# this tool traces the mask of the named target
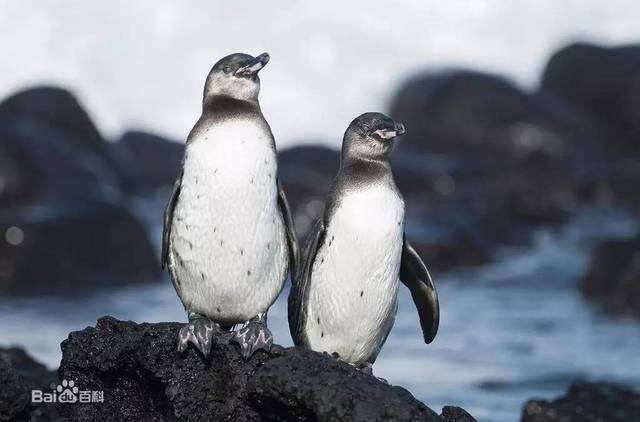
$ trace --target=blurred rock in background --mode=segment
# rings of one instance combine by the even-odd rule
[[[182,161],[184,144],[172,141],[154,134],[137,131],[125,132],[119,140],[108,145],[126,170],[127,176],[131,182],[134,193],[142,193],[168,185],[173,185],[178,175]]]
[[[539,400],[531,400],[524,406],[522,418],[522,422],[597,422],[601,421],[612,422],[624,422],[640,420],[640,393],[624,386],[610,383],[599,383],[577,382],[571,385],[566,395],[551,401]]]
[[[181,159],[183,145],[155,140],[152,146],[149,142],[150,135],[135,133],[125,135],[121,146],[114,146],[103,139],[88,115],[71,93],[60,88],[39,87],[19,92],[0,103],[0,231],[0,294],[69,294],[85,292],[99,286],[112,287],[119,284],[158,280],[160,272],[157,254],[149,240],[146,228],[130,209],[128,197],[131,193],[142,193],[170,182]]]
[[[573,107],[589,114],[591,118],[607,127],[611,135],[607,140],[606,147],[619,153],[625,151],[636,155],[640,154],[640,46],[636,45],[608,48],[588,44],[576,43],[561,49],[552,56],[543,73],[540,91],[557,96]]]
[[[581,281],[580,288],[584,295],[604,305],[607,310],[640,317],[640,236],[632,239],[620,240],[610,240],[601,242],[595,250],[589,271]]]
[[[598,158],[604,162],[607,172],[601,186],[605,194],[614,198],[618,203],[632,207],[636,212],[640,211],[640,120],[640,45],[609,48],[577,43],[560,50],[554,54],[547,65],[542,78],[540,92],[556,96],[570,106],[587,114],[591,120],[606,128],[606,136],[602,145],[603,155]]]

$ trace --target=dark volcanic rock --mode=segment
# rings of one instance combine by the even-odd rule
[[[50,389],[51,385],[57,383],[57,372],[48,370],[44,365],[36,361],[25,351],[18,347],[7,347],[9,348],[0,347],[0,359],[12,367],[14,371],[22,377],[36,385],[42,389]]]
[[[441,417],[447,422],[476,422],[476,420],[467,412],[463,409],[458,407],[449,406],[445,406],[442,410]]]
[[[58,411],[53,405],[41,404],[35,404],[31,402],[31,391],[35,389],[50,391],[51,387],[50,382],[55,382],[57,379],[56,375],[34,360],[21,349],[17,348],[0,348],[0,421],[43,421],[58,420]]]
[[[104,141],[87,113],[70,92],[60,88],[44,86],[27,89],[16,93],[0,103],[0,123],[14,122],[18,126],[34,124],[46,126],[53,130],[60,131],[66,134],[71,135],[68,140],[79,148],[96,151],[101,154],[106,151]]]
[[[406,123],[407,132],[404,138],[408,148],[431,152],[449,153],[456,152],[469,152],[494,159],[493,165],[502,167],[510,163],[497,160],[508,158],[510,162],[525,161],[530,157],[539,155],[552,159],[562,159],[573,146],[574,141],[579,141],[582,148],[588,147],[591,127],[583,116],[572,111],[551,98],[525,93],[507,80],[498,76],[468,71],[450,71],[441,73],[419,75],[407,81],[399,90],[391,104],[390,111],[394,118]]]
[[[13,369],[10,363],[0,358],[0,420],[29,420],[29,416],[34,409],[31,403],[31,389],[36,386],[23,378]]]
[[[529,224],[557,223],[563,220],[573,206],[576,192],[593,189],[594,179],[601,170],[597,164],[600,130],[592,125],[586,117],[569,109],[551,98],[524,93],[509,82],[496,76],[470,72],[459,71],[449,73],[421,76],[408,81],[399,91],[391,107],[391,116],[406,123],[407,129],[402,148],[455,157],[465,164],[442,175],[455,182],[457,189],[449,195],[451,200],[460,199],[473,209],[488,205],[490,214]]]
[[[604,123],[615,132],[607,144],[608,148],[618,148],[624,151],[640,154],[640,45],[608,48],[582,43],[576,43],[561,49],[552,56],[545,69],[541,84],[541,91],[554,94],[573,106],[589,113],[594,118]]]
[[[27,203],[34,200],[41,189],[43,179],[39,169],[24,150],[17,145],[6,141],[6,136],[0,132],[0,206],[11,206],[23,203]]]
[[[590,269],[580,283],[580,288],[584,295],[604,305],[607,309],[621,313],[630,313],[640,317],[640,236],[632,239],[622,240],[610,240],[600,243],[594,253]]]
[[[522,422],[627,422],[640,420],[640,394],[624,386],[607,383],[586,383],[582,382],[573,384],[566,395],[553,401],[533,400],[527,402],[523,410]]]
[[[73,333],[62,343],[63,359],[59,373],[61,378],[72,380],[82,389],[104,390],[104,404],[76,404],[62,408],[63,414],[73,420],[273,420],[368,420],[399,420],[442,421],[440,417],[414,398],[404,389],[387,385],[329,356],[297,348],[285,350],[276,345],[271,355],[260,351],[247,362],[243,361],[235,347],[227,344],[227,334],[215,337],[211,358],[206,361],[191,348],[181,356],[176,349],[177,333],[181,325],[177,323],[137,324],[106,317],[99,320],[96,327]]]
[[[407,81],[399,90],[390,107],[391,116],[407,125],[407,133],[401,140],[393,159],[398,187],[405,193],[410,220],[439,228],[418,241],[442,268],[485,262],[499,245],[524,243],[531,229],[543,225],[556,225],[565,221],[578,203],[609,198],[602,190],[601,182],[607,178],[608,166],[600,160],[605,130],[591,121],[586,114],[573,110],[561,101],[549,96],[526,93],[505,79],[496,76],[466,71],[453,71],[435,74],[423,74]],[[420,204],[420,210],[409,209],[416,202]]]
[[[606,128],[606,138],[601,144],[602,154],[596,159],[604,165],[605,173],[601,174],[600,191],[603,196],[613,202],[640,210],[640,195],[636,195],[640,188],[640,45],[610,48],[586,44],[573,44],[555,53],[549,61],[543,76],[540,91],[547,94],[555,95],[566,103],[588,115],[590,119]]]
[[[340,155],[339,151],[316,145],[305,145],[285,150],[279,153],[278,159],[279,163],[278,173],[291,207],[299,237],[303,238],[305,233],[310,229],[313,221],[322,215],[325,200],[331,183],[339,168],[340,162]]]
[[[172,141],[154,134],[137,131],[131,131],[125,133],[119,140],[111,145],[112,149],[128,173],[136,192],[142,192],[168,185],[173,185],[180,171],[184,150],[184,144]]]
[[[35,167],[38,171],[30,173],[37,178],[33,182],[17,172],[8,175],[20,182],[28,188],[32,185],[38,186],[40,196],[70,197],[91,196],[102,194],[116,195],[129,188],[128,182],[121,166],[111,153],[106,142],[101,136],[86,112],[71,93],[63,89],[48,87],[36,87],[19,92],[0,103],[0,144],[12,151],[14,156],[19,154],[19,161],[13,164],[18,167],[25,163],[30,167]],[[0,205],[5,202],[0,189]]]
[[[112,287],[116,284],[159,280],[160,272],[158,259],[143,226],[125,207],[105,202],[84,201],[53,204],[13,209],[9,212],[0,212],[0,294],[16,294],[20,295],[47,294],[73,295],[98,287]]]
[[[138,157],[133,165],[117,159],[110,146],[102,137],[86,112],[71,93],[60,88],[38,87],[18,92],[0,103],[0,294],[73,294],[95,286],[159,279],[159,266],[155,251],[150,243],[143,225],[128,209],[126,194],[133,191],[133,179],[125,168],[130,167],[142,172],[154,166],[148,160],[159,161],[160,152],[152,156],[149,152],[147,160]],[[125,143],[133,152],[141,142],[135,140]],[[156,150],[169,155],[160,144]]]

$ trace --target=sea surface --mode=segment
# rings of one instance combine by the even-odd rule
[[[604,237],[626,237],[638,231],[638,225],[622,213],[602,213],[585,209],[561,229],[535,231],[530,247],[501,250],[493,264],[435,275],[441,306],[441,326],[437,337],[431,345],[423,344],[416,311],[406,290],[401,290],[400,307],[394,328],[374,368],[375,374],[407,389],[433,409],[438,410],[447,403],[464,407],[481,421],[518,421],[522,405],[529,398],[552,398],[564,392],[571,381],[577,379],[622,381],[640,387],[640,324],[630,319],[608,315],[582,298],[575,287],[578,279],[588,267],[589,252],[597,240]],[[157,283],[96,293],[87,298],[67,299],[56,297],[21,298],[0,298],[0,345],[21,345],[50,368],[57,367],[61,358],[60,343],[70,332],[94,325],[97,318],[106,315],[138,322],[185,321],[185,314],[169,280],[165,279]],[[269,313],[270,325],[277,343],[291,345],[286,316],[287,288]],[[153,208],[140,203],[136,206],[141,216],[151,217]],[[160,228],[147,219],[159,244]]]

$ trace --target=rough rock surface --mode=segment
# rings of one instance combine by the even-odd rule
[[[54,406],[42,404],[38,405],[31,403],[31,390],[38,389],[49,391],[51,387],[50,383],[56,381],[57,377],[55,373],[47,370],[43,365],[35,361],[20,348],[0,348],[0,421],[43,421],[56,420],[59,414]]]
[[[442,410],[441,417],[447,422],[476,422],[476,420],[467,412],[463,409],[459,407],[449,406],[445,406]]]
[[[640,236],[631,239],[621,240],[610,240],[600,243],[594,252],[590,269],[580,283],[580,289],[585,296],[597,302],[601,303],[609,310],[619,313],[633,314],[640,317]]]
[[[18,374],[42,388],[48,388],[57,381],[57,375],[56,371],[50,371],[42,364],[36,361],[25,351],[18,347],[0,347],[0,359],[12,367]]]
[[[449,419],[441,417],[418,401],[404,388],[388,385],[329,356],[297,348],[283,349],[276,345],[270,355],[260,351],[247,362],[243,361],[235,347],[226,343],[227,333],[216,336],[210,359],[206,360],[190,347],[182,356],[176,351],[176,339],[180,323],[137,324],[104,317],[99,320],[96,327],[72,333],[62,344],[63,358],[59,373],[61,379],[74,380],[79,389],[104,390],[104,403],[66,405],[60,408],[63,415],[74,420],[228,420],[246,421],[323,420],[372,421],[380,420],[451,421],[472,419],[455,419],[460,412],[451,412]]]
[[[566,395],[551,401],[533,400],[527,402],[523,409],[522,422],[628,422],[640,420],[640,393],[624,386],[608,383],[595,383],[579,382],[573,384]]]

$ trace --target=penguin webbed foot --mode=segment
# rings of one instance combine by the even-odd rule
[[[209,356],[211,349],[213,333],[220,330],[218,325],[208,318],[197,314],[189,314],[189,323],[184,326],[179,330],[178,347],[179,352],[184,352],[188,347],[191,342],[203,355],[206,359]]]
[[[258,350],[270,351],[273,344],[273,336],[266,324],[266,314],[261,314],[247,322],[244,326],[235,332],[230,341],[237,343],[240,347],[240,352],[244,359],[247,360]]]

